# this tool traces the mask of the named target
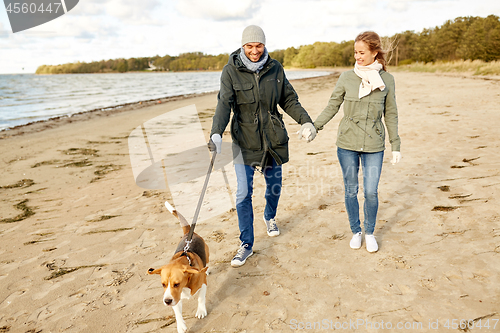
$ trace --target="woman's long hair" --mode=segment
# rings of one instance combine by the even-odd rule
[[[368,47],[371,52],[378,52],[375,58],[382,66],[384,71],[387,71],[386,66],[386,62],[385,58],[386,52],[382,49],[382,45],[380,36],[376,33],[372,31],[367,31],[361,33],[356,37],[355,42],[362,41],[367,44]]]

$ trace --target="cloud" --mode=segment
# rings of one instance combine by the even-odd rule
[[[71,13],[77,16],[106,17],[116,18],[119,22],[134,25],[161,24],[157,20],[153,19],[153,15],[161,5],[161,2],[157,0],[143,0],[139,1],[135,0],[88,0],[80,2]]]
[[[24,32],[11,33],[7,13],[0,10],[0,73],[11,69],[32,66],[33,71],[37,65],[119,58],[124,58],[183,53],[198,51],[210,54],[230,53],[239,47],[243,29],[250,24],[257,24],[265,30],[269,51],[319,42],[351,40],[361,31],[374,30],[382,36],[389,36],[408,30],[420,31],[424,28],[432,28],[460,16],[484,16],[500,13],[500,1],[486,0],[394,0],[367,1],[361,0],[211,0],[82,0],[74,9],[62,17]]]
[[[101,16],[84,16],[80,15],[76,16],[72,16],[67,13],[65,16],[25,31],[13,34],[14,39],[23,36],[30,38],[30,43],[43,42],[48,39],[67,38],[74,38],[75,44],[84,40],[99,39],[106,40],[112,37],[117,37],[120,33],[120,26],[118,21],[109,18],[107,19]]]
[[[107,13],[113,16],[118,18],[122,21],[136,25],[148,24],[152,18],[151,15],[160,4],[159,0],[143,0],[139,1],[135,0],[108,0],[105,5]]]
[[[176,9],[183,15],[188,17],[209,19],[219,21],[249,19],[258,11],[261,5],[261,1],[253,0],[240,0],[236,1],[220,0],[214,0],[210,1],[202,0],[182,0],[177,3]]]
[[[1,21],[0,23],[0,38],[7,38],[9,34],[10,30],[7,30],[7,27],[4,27],[3,23]]]
[[[405,12],[409,9],[410,5],[409,1],[401,0],[391,0],[393,1],[389,1],[387,5],[387,8],[391,9],[397,12]]]
[[[262,4],[260,13],[255,19],[259,19],[267,36],[269,50],[280,49],[314,43],[315,41],[329,42],[333,41],[338,42],[354,39],[358,33],[367,30],[377,30],[377,26],[382,20],[377,9],[377,3],[369,2],[362,0],[352,0],[348,2],[340,0],[319,1],[289,0],[274,0]],[[295,18],[280,24],[276,24],[276,12],[280,18]]]
[[[443,2],[448,2],[450,3],[450,7],[456,6],[456,2],[455,4],[454,1],[448,0],[390,0],[386,1],[383,1],[387,8],[388,8],[400,13],[408,11],[412,6],[428,6],[431,4]]]

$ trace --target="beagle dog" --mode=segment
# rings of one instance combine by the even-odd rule
[[[209,249],[202,237],[194,232],[188,251],[184,253],[185,242],[191,227],[183,216],[178,212],[166,201],[165,205],[170,212],[179,219],[184,235],[179,243],[175,252],[169,263],[157,269],[151,268],[148,271],[149,274],[159,274],[161,277],[161,282],[164,289],[163,299],[163,303],[168,306],[172,306],[174,311],[177,324],[177,329],[178,333],[183,333],[187,331],[187,326],[182,315],[182,300],[190,298],[198,293],[198,305],[196,317],[200,319],[205,317],[207,313],[205,302],[207,286],[207,264],[209,260]]]

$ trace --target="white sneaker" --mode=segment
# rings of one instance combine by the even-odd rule
[[[358,249],[361,247],[362,241],[362,234],[363,233],[359,232],[355,234],[354,234],[350,242],[350,247],[353,249]]]
[[[374,252],[378,251],[378,245],[376,239],[374,235],[365,235],[366,247],[367,251],[370,252]]]

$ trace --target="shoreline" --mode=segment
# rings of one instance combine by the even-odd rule
[[[173,101],[188,99],[213,94],[219,92],[217,90],[207,92],[187,94],[158,98],[127,103],[85,111],[79,112],[73,114],[57,116],[46,119],[34,121],[0,130],[0,140],[10,137],[21,135],[29,131],[24,131],[24,129],[32,129],[37,132],[45,129],[54,127],[56,125],[61,126],[65,123],[82,120],[86,115],[100,113],[107,114],[111,114],[124,111],[136,110],[157,104],[166,103]],[[318,78],[316,77],[309,77],[307,78],[303,78],[291,80],[289,81],[298,81]],[[328,76],[335,75],[336,71],[332,71],[330,74],[322,76]],[[58,75],[56,74],[48,74],[51,75]]]
[[[106,72],[84,73],[69,73],[47,74],[27,73],[0,73],[0,75],[38,75],[42,76],[47,75],[47,76],[54,75],[66,75],[95,74],[116,74],[139,73],[186,73],[207,72],[211,73],[216,72],[220,72],[223,70],[195,70],[173,71],[150,71],[144,70],[146,71],[138,71],[116,72]],[[293,71],[332,71],[341,70],[345,67],[322,67],[308,68],[290,67],[284,68],[286,72],[286,70]]]
[[[0,140],[10,137],[25,134],[22,130],[26,128],[30,129],[32,128],[37,132],[44,130],[45,128],[43,128],[36,130],[36,127],[49,124],[46,128],[52,128],[51,124],[61,126],[65,121],[70,123],[74,121],[84,120],[86,119],[78,119],[88,115],[101,113],[106,115],[125,111],[136,110],[158,104],[203,96],[215,93],[217,91],[210,91],[212,92],[197,93],[173,96],[146,100],[135,102],[126,103],[108,107],[99,108],[91,110],[79,112],[69,115],[57,116],[42,120],[34,121],[0,130]],[[11,135],[3,135],[5,134],[13,134]]]

